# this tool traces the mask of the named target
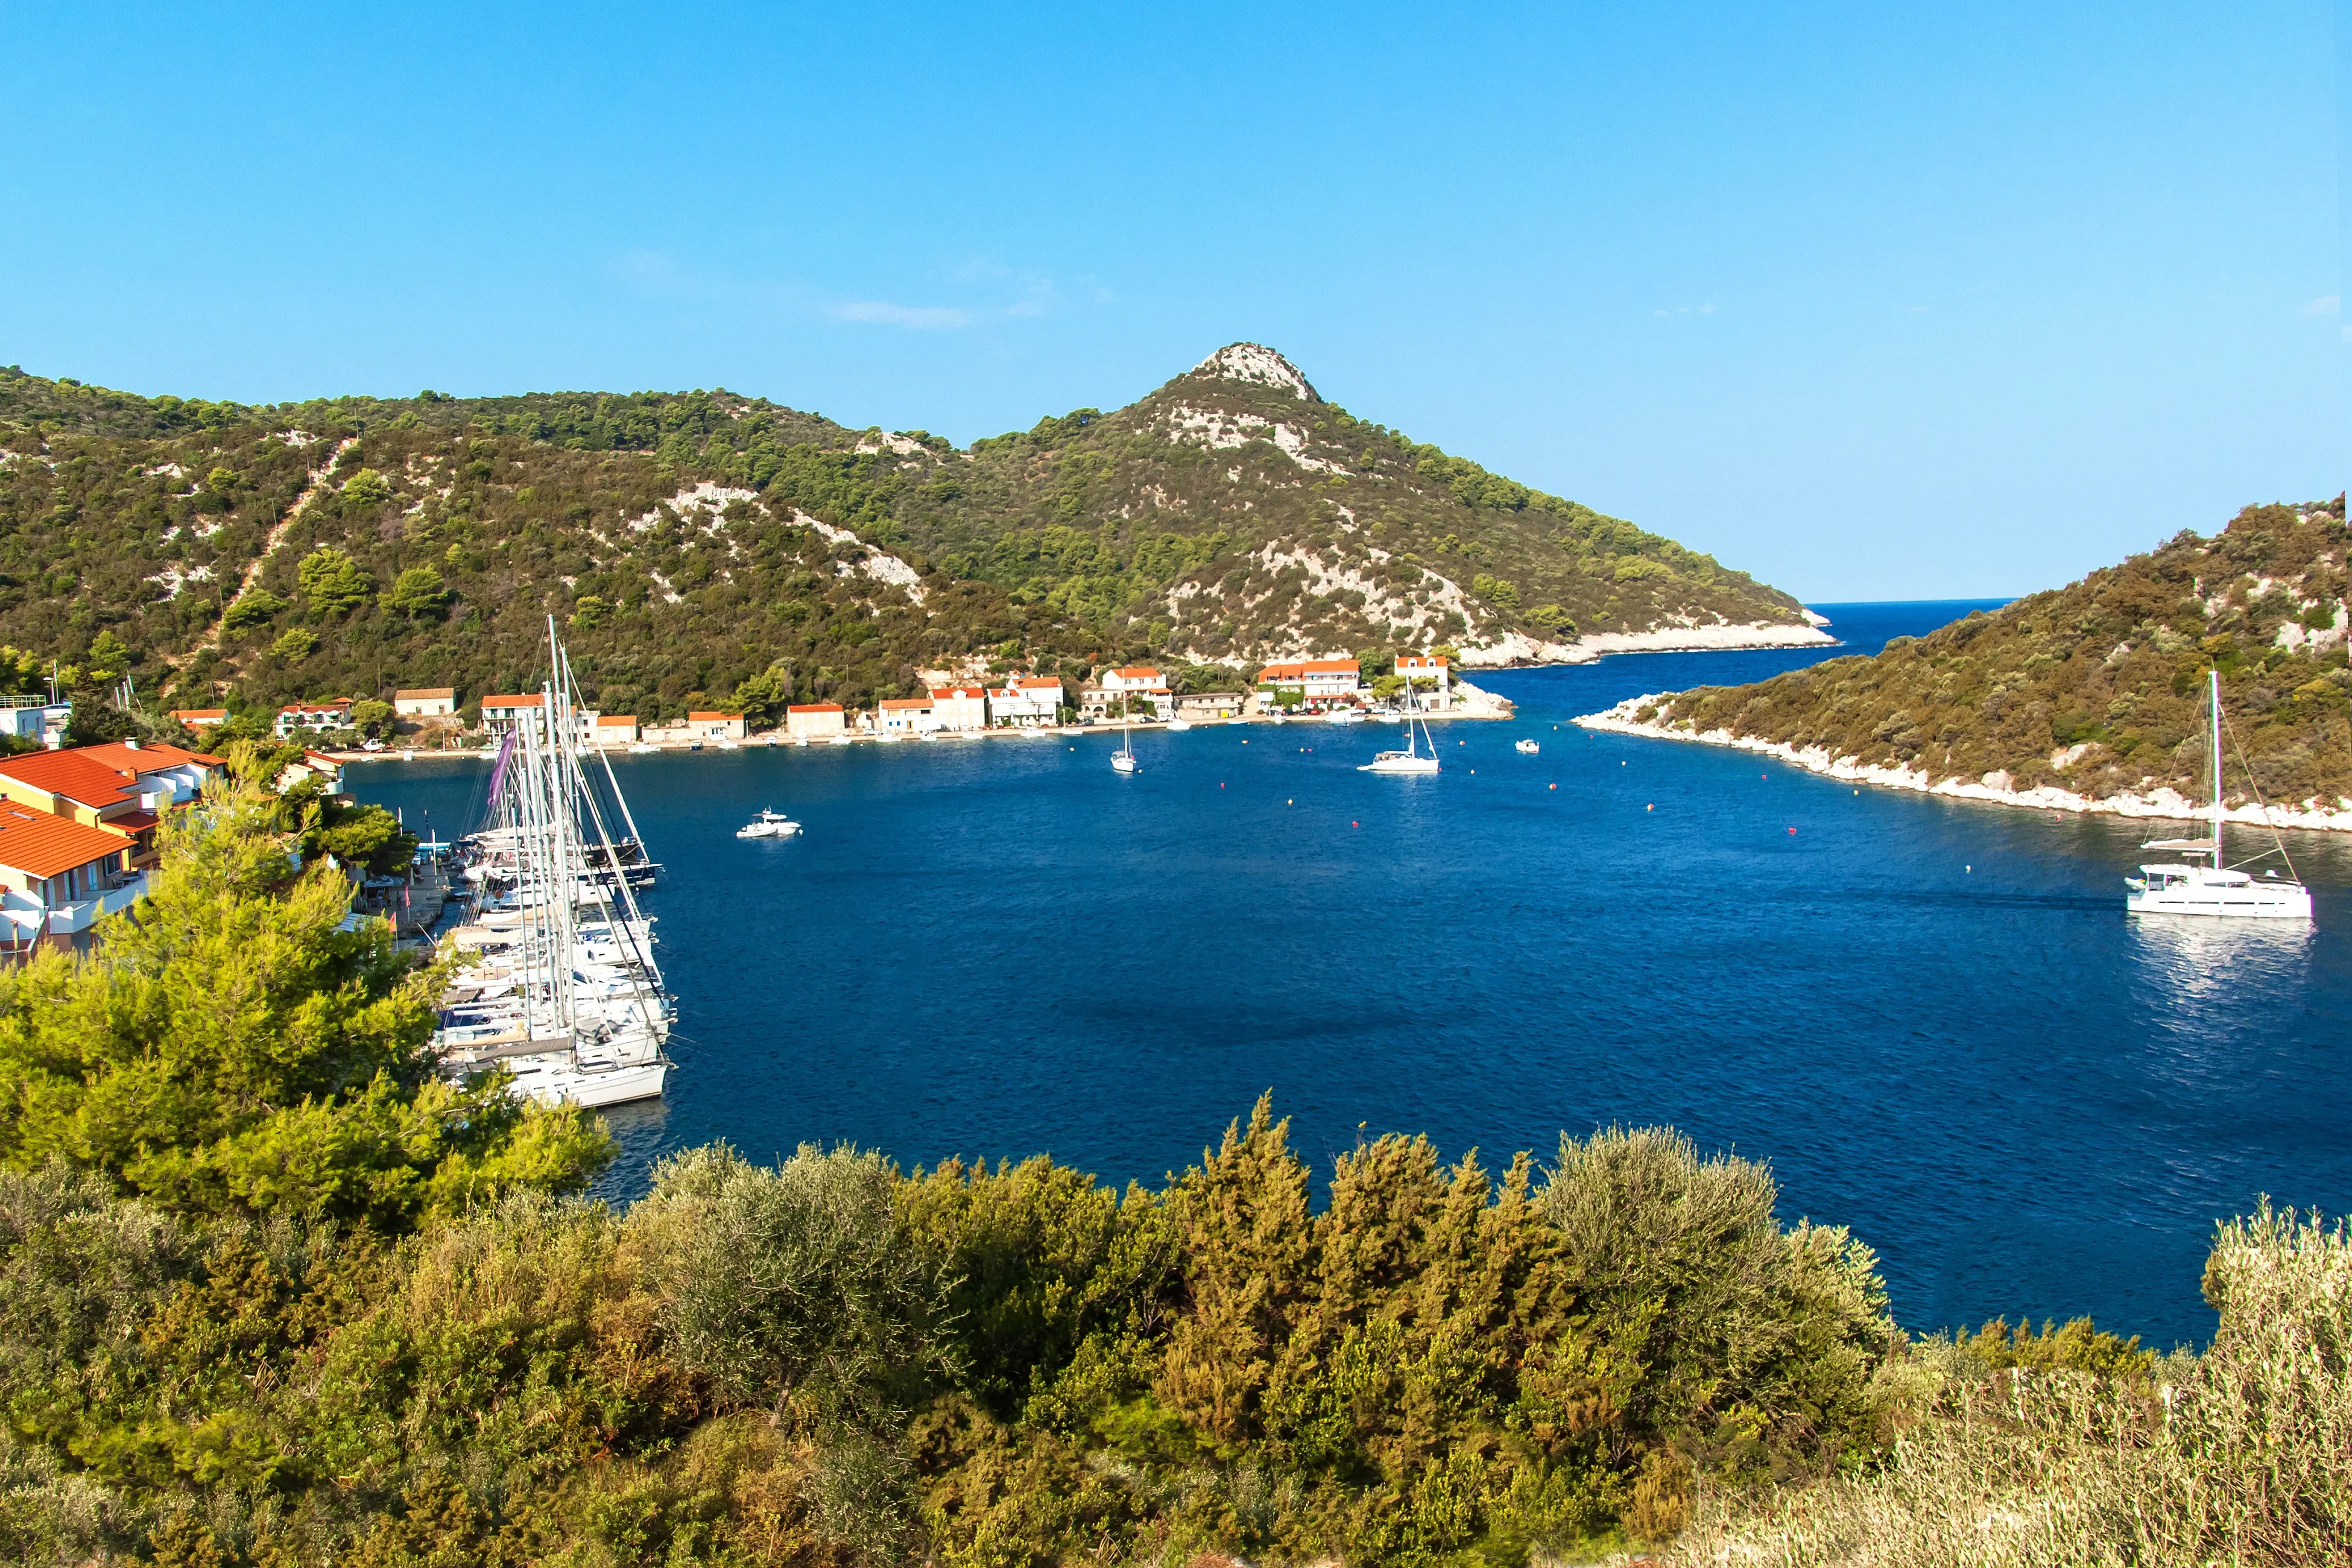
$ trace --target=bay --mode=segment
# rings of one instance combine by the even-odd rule
[[[2352,847],[2328,835],[2287,837],[2318,903],[2313,931],[2215,931],[2125,920],[2120,882],[2149,826],[1863,790],[1719,748],[1580,732],[1568,721],[1636,693],[1743,681],[1933,629],[1969,604],[1827,605],[1841,648],[1634,656],[1478,677],[1519,705],[1516,721],[1436,724],[1446,771],[1428,779],[1360,774],[1388,726],[1218,726],[1137,736],[1141,774],[1113,774],[1114,734],[615,758],[665,881],[650,900],[681,1011],[668,1100],[610,1117],[625,1154],[603,1190],[625,1200],[661,1153],[721,1138],[763,1160],[809,1141],[877,1146],[906,1164],[1045,1152],[1118,1184],[1181,1169],[1266,1089],[1314,1164],[1383,1131],[1425,1132],[1449,1159],[1475,1147],[1491,1167],[1607,1123],[1666,1124],[1774,1166],[1786,1217],[1846,1225],[1880,1252],[1898,1320],[1914,1328],[2084,1313],[2167,1347],[2210,1333],[2198,1279],[2211,1226],[2265,1194],[2336,1213],[2352,1203],[2352,1100],[2341,1042],[2352,981]],[[447,834],[473,825],[488,764],[467,760],[352,765],[348,786]],[[762,805],[789,810],[807,829],[793,841],[739,842],[732,831]]]

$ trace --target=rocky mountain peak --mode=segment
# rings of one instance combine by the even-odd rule
[[[1256,343],[1235,342],[1215,352],[1195,366],[1191,374],[1267,386],[1288,392],[1298,401],[1320,402],[1319,396],[1295,365],[1276,350]]]

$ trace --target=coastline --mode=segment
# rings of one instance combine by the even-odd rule
[[[1461,647],[1461,668],[1549,668],[1587,664],[1613,654],[1755,650],[1780,647],[1820,647],[1839,646],[1840,639],[1821,629],[1830,622],[1808,610],[1805,625],[1721,622],[1706,626],[1658,626],[1643,631],[1582,634],[1569,643],[1540,641],[1513,631],[1493,644]]]
[[[1066,726],[995,726],[883,738],[868,731],[845,731],[849,744],[919,743],[1051,735],[1066,737],[1122,732],[1122,725],[1108,724]],[[1470,699],[1453,710],[1418,714],[1424,722],[1509,721],[1517,716],[1515,703],[1457,678],[1453,690]],[[353,750],[321,752],[341,763],[394,763],[478,759],[483,754],[479,742],[470,745],[438,749],[391,746],[377,752]],[[804,748],[778,730],[753,734],[729,746],[712,742],[646,742],[657,754],[726,753],[732,751]],[[1190,721],[1190,729],[1210,729],[1228,725],[1328,724],[1321,714],[1279,719],[1262,711],[1251,711],[1229,719]],[[1135,721],[1130,727],[1138,733],[1169,730],[1167,720]],[[804,742],[808,746],[837,744],[828,736]],[[1360,721],[1367,725],[1393,724],[1394,719],[1367,719]],[[629,755],[631,748],[616,745],[604,749],[613,754]]]
[[[1974,781],[1955,777],[1937,781],[1925,771],[1862,763],[1851,757],[1834,759],[1824,747],[1802,748],[1718,729],[1702,732],[1672,728],[1633,717],[1643,707],[1655,707],[1674,693],[1658,693],[1631,698],[1602,712],[1576,717],[1571,722],[1588,731],[1718,746],[1763,755],[1836,781],[2013,807],[2142,819],[2195,821],[2210,819],[2211,810],[2166,786],[2149,793],[2092,797],[2052,784],[2021,791],[1986,781],[2007,778],[1998,772]],[[2352,802],[2341,801],[2332,810],[2313,800],[2297,806],[2245,805],[2224,811],[2224,820],[2230,824],[2321,831],[2352,832]]]

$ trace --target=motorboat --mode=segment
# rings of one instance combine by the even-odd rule
[[[1188,731],[1192,726],[1191,721],[1180,717],[1170,719],[1166,725],[1166,730],[1170,732]]]
[[[2221,731],[2223,722],[2218,669],[2209,671],[2210,743],[2212,794],[2210,837],[2148,840],[2142,848],[2171,851],[2184,858],[2178,862],[2142,864],[2137,876],[2126,876],[2126,913],[2137,915],[2177,915],[2189,917],[2311,921],[2314,909],[2311,894],[2296,877],[2290,860],[2284,878],[2276,868],[2265,868],[2260,877],[2228,864],[2224,858],[2223,830],[2226,814],[2223,795]],[[2252,858],[2258,861],[2273,854],[2286,862],[2284,846],[2274,837],[2274,847]]]
[[[845,746],[853,743],[855,737],[845,732],[841,732],[827,737],[828,744],[839,746]]]
[[[1324,716],[1325,722],[1334,724],[1351,724],[1364,721],[1364,715],[1357,709],[1347,705],[1331,709]]]
[[[762,809],[757,819],[739,829],[735,836],[740,839],[782,838],[798,835],[802,826],[775,811]]]
[[[629,754],[651,754],[656,752],[657,748],[650,743],[640,742],[630,744],[628,749]]]
[[[1540,743],[1532,738],[1522,738],[1515,743],[1515,750],[1523,755],[1538,755],[1540,751]]]

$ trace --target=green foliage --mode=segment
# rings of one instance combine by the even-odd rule
[[[288,663],[299,663],[307,658],[318,648],[320,639],[315,633],[303,626],[287,628],[271,645],[270,651],[274,657]]]
[[[754,728],[772,727],[782,722],[793,696],[794,683],[789,668],[780,663],[737,684],[730,700],[732,706],[744,713],[747,724]]]
[[[256,589],[242,595],[230,605],[222,619],[225,631],[234,633],[266,625],[288,607],[286,602],[264,589]]]
[[[377,700],[362,700],[353,703],[351,712],[352,724],[367,736],[380,739],[391,732],[394,723],[395,710],[393,704]]]
[[[450,596],[442,574],[432,566],[419,565],[403,570],[383,596],[385,609],[412,619],[437,616],[446,609]]]
[[[2233,739],[2225,777],[2232,802],[2294,803],[2352,792],[2352,731],[2345,721],[2352,689],[2335,621],[2352,588],[2344,562],[2351,543],[2340,497],[2329,502],[2248,508],[2210,541],[2185,532],[2153,552],[1989,614],[1978,613],[1921,638],[1895,638],[1876,657],[1831,660],[1744,688],[1699,688],[1666,698],[1657,712],[1669,728],[1732,732],[1969,783],[2004,773],[2016,791],[2051,784],[2098,798],[2171,787],[2196,798],[2209,790],[2205,702],[2208,671],[2219,669]]]
[[[84,687],[70,693],[72,708],[62,735],[63,743],[71,746],[100,744],[136,737],[139,729],[131,715],[113,706],[110,694]]]
[[[343,616],[365,603],[373,590],[373,582],[344,552],[330,546],[320,546],[301,561],[297,575],[308,611],[315,618]]]
[[[319,866],[297,873],[275,828],[278,802],[245,785],[211,807],[173,816],[162,830],[163,858],[145,902],[102,923],[98,946],[87,958],[46,952],[0,980],[0,1166],[28,1171],[59,1160],[176,1212],[334,1216],[395,1227],[521,1181],[560,1187],[583,1184],[609,1156],[609,1144],[575,1114],[519,1110],[489,1079],[458,1088],[436,1077],[425,1054],[436,975],[414,970],[379,923],[343,931],[349,884]]]
[[[362,506],[379,505],[392,498],[394,490],[383,475],[372,468],[362,467],[343,485],[342,493],[347,501]]]

